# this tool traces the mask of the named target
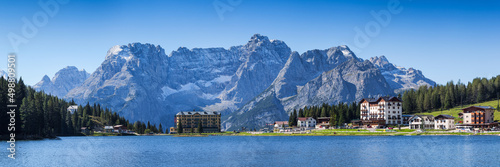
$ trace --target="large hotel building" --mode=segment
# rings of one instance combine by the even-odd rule
[[[178,132],[179,124],[180,122],[184,133],[188,133],[192,131],[193,128],[193,132],[196,132],[196,128],[198,128],[198,122],[200,122],[201,120],[203,133],[210,133],[221,132],[221,115],[219,112],[197,111],[199,112],[193,111],[187,111],[183,112],[180,112],[176,114],[175,119],[175,124],[176,128],[170,131],[174,130],[174,132]]]
[[[463,109],[463,125],[467,126],[471,126],[475,128],[489,128],[493,127],[498,126],[498,123],[494,122],[494,116],[495,108],[488,106],[472,106]]]
[[[371,98],[365,98],[360,101],[360,120],[363,125],[382,126],[389,125],[402,124],[402,100],[396,97],[391,97],[385,96],[387,97]]]

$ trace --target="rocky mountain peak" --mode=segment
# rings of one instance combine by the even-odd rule
[[[289,119],[287,112],[297,108],[325,103],[331,104],[354,101],[363,97],[391,94],[395,89],[412,87],[428,81],[418,74],[418,70],[399,68],[389,71],[383,67],[391,65],[385,56],[376,57],[367,62],[360,59],[345,45],[321,50],[311,50],[300,54],[291,50],[283,41],[270,39],[260,34],[254,34],[248,42],[242,45],[226,48],[192,48],[180,47],[167,56],[159,45],[136,43],[113,46],[106,55],[106,59],[90,77],[68,92],[64,98],[73,99],[78,103],[100,103],[103,107],[107,107],[131,120],[151,121],[173,127],[172,117],[179,111],[193,110],[218,111],[225,116],[224,127],[258,127],[268,121]],[[50,86],[54,81],[45,76],[41,82],[49,86],[47,93],[64,94],[57,90],[67,90],[71,88],[59,85],[72,85],[56,83]],[[77,71],[72,67],[68,67],[57,74],[61,79],[70,83],[79,83],[78,75],[66,75]]]
[[[42,82],[51,82],[51,79],[46,75],[44,75],[41,81]]]
[[[395,91],[397,93],[409,89],[418,89],[418,87],[425,85],[431,86],[435,85],[435,82],[425,77],[420,70],[415,70],[417,69],[411,68],[407,69],[402,67],[398,67],[390,62],[385,56],[378,56],[372,57],[369,61],[377,67],[382,73],[387,81]]]
[[[370,58],[370,60],[369,61],[374,64],[377,68],[384,69],[384,70],[389,71],[395,70],[397,69],[396,66],[389,62],[385,56],[383,55],[379,57],[378,56]]]
[[[80,85],[91,75],[84,70],[80,70],[74,66],[67,66],[57,72],[51,80],[48,75],[44,75],[41,81],[34,85],[33,88],[38,91],[42,90],[53,95],[57,96],[61,98],[65,96],[70,90]]]
[[[266,36],[264,36],[260,34],[254,34],[251,38],[249,42],[249,43],[251,42],[255,42],[253,43],[258,42],[264,42],[269,41],[269,38]]]

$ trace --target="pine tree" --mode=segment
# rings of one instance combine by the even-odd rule
[[[293,116],[293,120],[292,124],[293,126],[297,126],[297,121],[298,117],[297,119],[298,115],[298,114],[296,110],[294,110]]]
[[[320,118],[321,117],[327,117],[327,113],[326,108],[324,105],[321,110]]]
[[[159,128],[158,131],[159,129],[158,133],[163,133],[163,128],[161,122],[159,125]]]
[[[479,83],[477,89],[477,96],[476,103],[479,103],[484,101],[486,92],[485,93],[485,89],[482,83]]]
[[[332,112],[330,115],[329,125],[331,129],[332,128],[335,126],[335,120],[336,122],[335,118],[336,120],[335,116],[336,117],[334,113]]]
[[[304,112],[302,109],[299,109],[299,112],[298,117],[305,117]]]
[[[75,131],[74,125],[72,119],[72,114],[68,113],[67,112],[66,119],[66,123],[68,126],[66,134],[73,134]],[[77,115],[75,114],[77,113],[73,114],[73,115]]]
[[[341,113],[340,112],[338,121],[337,126],[341,126],[345,123],[344,116],[342,115],[345,115]]]
[[[429,91],[425,94],[424,101],[424,105],[423,103],[424,110],[430,112],[431,110],[432,104],[431,106],[432,102],[432,99],[431,101],[432,96],[431,91]]]
[[[200,120],[198,123],[197,131],[198,133],[202,133],[203,131],[202,127],[202,123]]]

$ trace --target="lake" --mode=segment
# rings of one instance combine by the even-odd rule
[[[500,136],[291,136],[287,137],[279,136],[266,137],[260,136],[221,136],[199,137],[147,136],[109,136],[107,137],[61,137],[61,140],[20,141],[16,142],[16,160],[7,158],[7,144],[2,144],[1,166],[127,166],[284,166],[498,166],[500,162]]]

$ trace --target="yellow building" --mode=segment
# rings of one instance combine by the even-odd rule
[[[176,124],[175,132],[179,132],[179,126],[182,126],[183,133],[197,132],[198,125],[201,120],[202,128],[202,132],[205,133],[212,133],[221,132],[221,115],[219,112],[197,111],[199,112],[193,111],[186,111],[184,112],[180,112],[176,114],[175,119],[175,126]]]

